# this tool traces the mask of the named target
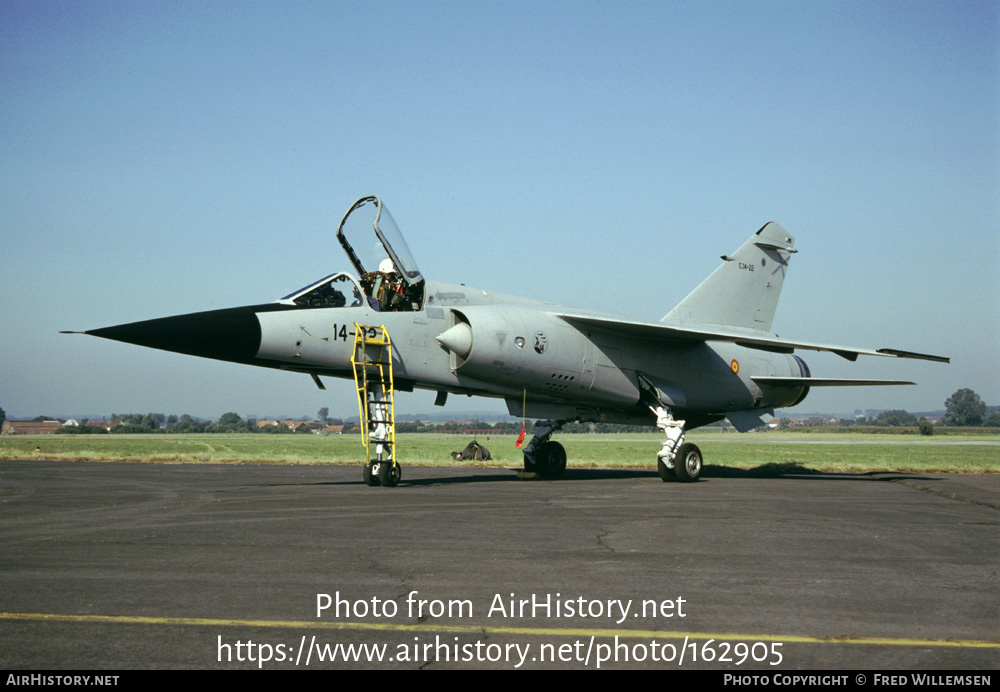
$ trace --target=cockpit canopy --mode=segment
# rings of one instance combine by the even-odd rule
[[[340,272],[326,277],[310,284],[282,298],[279,302],[288,303],[304,307],[360,307],[364,302],[363,292],[357,281],[348,274]]]
[[[388,210],[377,196],[368,196],[358,200],[346,214],[337,231],[337,237],[360,275],[380,270],[386,258],[390,259],[394,268],[409,286],[422,282],[423,278],[399,229]]]
[[[359,275],[360,282],[344,272],[331,275],[282,298],[279,302],[308,307],[357,307],[366,303],[375,311],[416,311],[421,309],[424,297],[424,280],[403,237],[389,211],[377,196],[366,196],[354,203],[338,226],[337,237]]]

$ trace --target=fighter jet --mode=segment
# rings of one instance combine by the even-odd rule
[[[401,475],[391,430],[392,391],[436,390],[436,404],[443,405],[449,393],[502,398],[513,416],[543,419],[522,451],[525,471],[546,478],[559,477],[568,462],[563,445],[549,438],[568,421],[655,425],[667,436],[655,458],[662,480],[698,481],[704,464],[700,449],[684,439],[687,431],[727,418],[740,433],[767,423],[777,408],[800,404],[812,387],[914,384],[906,381],[816,378],[796,350],[830,351],[854,362],[861,355],[949,362],[949,358],[887,348],[867,349],[781,339],[770,330],[795,241],[778,223],[766,223],[658,323],[434,281],[423,276],[387,208],[377,196],[364,196],[352,205],[338,226],[337,237],[356,273],[331,274],[271,303],[174,316],[85,331],[94,336],[196,356],[308,374],[323,389],[322,377],[355,378],[365,433],[378,450],[365,462],[363,478],[370,485],[395,486]]]

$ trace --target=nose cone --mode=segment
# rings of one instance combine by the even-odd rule
[[[203,357],[243,363],[252,362],[260,347],[261,331],[256,312],[259,306],[250,306],[195,313],[137,322],[86,331],[85,333],[104,338],[159,349]]]
[[[436,337],[437,341],[459,357],[464,359],[468,357],[471,352],[472,346],[472,331],[469,325],[463,322],[459,322],[441,334]]]

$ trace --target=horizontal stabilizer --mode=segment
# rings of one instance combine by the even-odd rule
[[[832,378],[792,377],[759,376],[752,376],[751,379],[758,384],[778,386],[799,387],[866,386],[914,385],[914,382],[893,380],[854,379]]]
[[[625,335],[641,339],[677,341],[715,341],[730,342],[742,346],[771,352],[790,353],[797,349],[833,352],[849,360],[856,360],[859,355],[920,359],[948,363],[950,358],[887,348],[877,349],[866,349],[783,339],[760,332],[735,328],[693,327],[644,322],[593,315],[561,313],[559,317],[581,330],[596,329],[608,331],[617,335]]]

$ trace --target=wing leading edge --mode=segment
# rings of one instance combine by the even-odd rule
[[[556,313],[559,317],[579,330],[596,329],[640,339],[682,342],[701,341],[722,341],[760,350],[782,353],[791,353],[797,349],[832,352],[850,361],[856,361],[859,355],[890,357],[926,360],[937,362],[949,363],[951,358],[888,348],[866,349],[783,339],[753,330],[725,329],[710,327],[682,327],[664,324],[615,319],[592,315],[565,313]],[[873,380],[871,384],[879,383]]]

